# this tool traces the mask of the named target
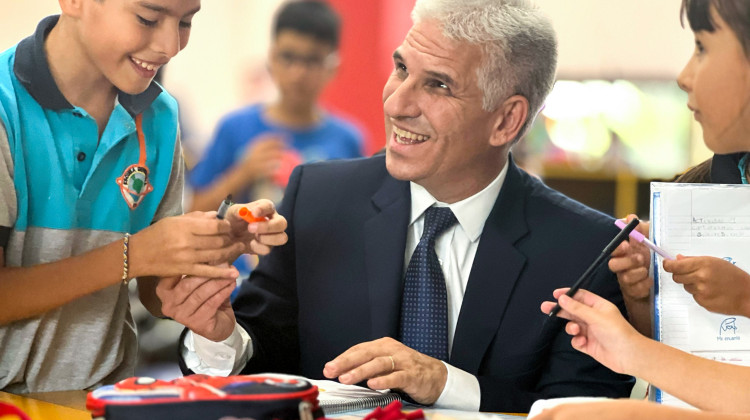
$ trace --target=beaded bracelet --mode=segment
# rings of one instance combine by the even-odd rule
[[[123,239],[123,269],[122,280],[125,285],[127,285],[129,280],[128,275],[128,250],[130,234],[125,232]]]

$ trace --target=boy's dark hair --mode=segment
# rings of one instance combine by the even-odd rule
[[[721,18],[727,23],[738,39],[743,47],[745,55],[750,58],[750,1],[746,0],[682,0],[681,13],[681,20],[687,17],[690,27],[694,32],[701,31],[714,32],[716,28],[716,23],[712,20],[710,12],[711,7],[713,6]]]
[[[329,6],[327,2],[319,0],[299,0],[286,2],[278,11],[274,22],[272,35],[275,39],[282,30],[292,30],[312,37],[319,41],[330,45],[335,49],[339,47],[340,29],[341,24],[339,15]]]

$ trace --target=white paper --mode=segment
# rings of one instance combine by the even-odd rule
[[[750,264],[750,186],[734,185],[651,183],[651,236],[656,244],[673,255],[682,254],[688,256],[712,256],[727,259],[746,271]],[[700,356],[723,362],[750,365],[750,319],[738,316],[729,316],[712,313],[699,306],[683,286],[672,281],[672,275],[663,270],[661,257],[652,252],[654,278],[657,283],[657,292],[655,296],[656,328],[658,339],[663,343]],[[690,406],[673,396],[662,392],[661,401],[666,404],[681,406]]]

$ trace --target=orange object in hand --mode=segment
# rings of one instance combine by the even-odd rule
[[[257,217],[253,216],[252,212],[245,207],[241,207],[238,213],[240,217],[244,220],[249,223],[253,223],[257,222],[268,221],[268,217]]]

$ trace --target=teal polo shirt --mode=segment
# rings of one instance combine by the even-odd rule
[[[139,95],[121,94],[100,137],[96,121],[83,109],[69,103],[59,90],[51,74],[44,48],[44,40],[59,18],[52,16],[41,21],[35,33],[0,55],[0,230],[0,246],[4,248],[6,266],[31,266],[71,257],[122,239],[123,232],[135,233],[164,217],[181,214],[184,168],[179,139],[176,101],[155,83]],[[134,324],[130,314],[127,287],[116,284],[34,318],[0,326],[0,389],[12,392],[38,392],[68,389],[86,389],[133,375],[137,349]],[[149,180],[153,187],[136,209],[130,209],[116,181],[130,165],[139,163],[140,153],[134,118],[142,114]]]

